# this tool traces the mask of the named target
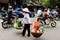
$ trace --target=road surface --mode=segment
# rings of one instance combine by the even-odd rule
[[[22,30],[18,30],[13,27],[5,29],[2,28],[1,23],[0,24],[0,40],[60,40],[60,21],[57,21],[57,26],[54,28],[48,26],[46,27],[45,25],[45,30],[42,36],[38,38],[33,37],[32,34],[29,38],[27,35],[27,32],[26,35],[25,37],[21,37],[21,34]],[[36,21],[36,16],[35,18],[31,18],[32,23],[33,22]],[[32,27],[32,26],[31,25],[31,27]]]

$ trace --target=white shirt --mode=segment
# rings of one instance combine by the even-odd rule
[[[50,10],[47,10],[47,14],[51,13],[50,12]]]
[[[28,13],[24,15],[23,23],[26,24],[30,24],[30,18]]]
[[[37,12],[39,17],[42,13],[42,10],[38,10]]]

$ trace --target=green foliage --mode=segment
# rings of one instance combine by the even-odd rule
[[[45,5],[49,5],[50,1],[48,0],[44,0],[44,3]]]
[[[60,0],[44,0],[42,3],[42,5],[45,5],[50,7],[53,8],[56,6],[56,3],[59,7],[60,3]]]
[[[56,5],[56,3],[57,5],[59,1],[60,3],[60,0],[50,0],[50,4],[53,9]],[[58,4],[57,6],[59,6]]]

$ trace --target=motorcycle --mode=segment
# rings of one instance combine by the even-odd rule
[[[13,26],[12,21],[12,20],[11,18],[8,24],[8,17],[5,13],[5,15],[2,15],[2,21],[3,19],[2,26],[4,29],[9,27]]]
[[[50,23],[52,27],[56,27],[56,21],[53,19],[55,18],[49,17],[50,21],[48,24],[46,24],[46,20],[44,21],[42,17],[39,18],[40,20],[41,25],[49,25]]]

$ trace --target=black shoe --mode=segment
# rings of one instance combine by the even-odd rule
[[[28,37],[30,37],[29,35]]]
[[[21,34],[21,36],[26,36],[22,34]]]
[[[24,37],[24,35],[21,35],[21,37]]]
[[[30,37],[30,35],[26,35],[29,37]]]

